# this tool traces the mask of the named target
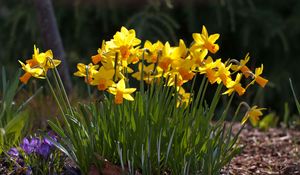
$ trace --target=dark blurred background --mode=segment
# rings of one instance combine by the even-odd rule
[[[249,65],[252,69],[264,64],[264,76],[269,80],[269,84],[263,89],[256,86],[251,88],[250,92],[241,98],[249,103],[268,108],[268,113],[272,112],[281,118],[287,115],[291,116],[296,114],[296,109],[290,88],[288,79],[291,78],[294,82],[296,93],[299,94],[300,84],[299,70],[300,60],[299,52],[300,48],[300,0],[288,0],[284,1],[276,0],[187,0],[183,1],[177,0],[151,0],[145,1],[137,0],[54,0],[52,2],[57,23],[66,55],[66,59],[69,66],[71,78],[73,85],[82,84],[81,80],[72,76],[78,62],[89,63],[92,55],[96,54],[103,40],[108,40],[123,26],[135,29],[138,37],[143,40],[147,39],[153,42],[157,40],[168,41],[172,44],[177,44],[182,37],[189,44],[192,40],[192,33],[201,31],[203,24],[207,27],[209,33],[220,33],[221,36],[217,43],[221,46],[217,55],[225,60],[229,58],[242,59],[249,51],[251,58]],[[43,51],[47,50],[44,45],[41,33],[41,27],[37,21],[37,7],[34,0],[0,0],[0,65],[5,66],[8,72],[14,72],[19,66],[17,59],[24,60],[30,57],[33,51],[33,45],[36,44]]]

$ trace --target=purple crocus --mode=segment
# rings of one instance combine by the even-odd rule
[[[13,157],[18,157],[19,155],[19,150],[18,152],[17,148],[12,148],[8,151],[8,155],[12,156]]]
[[[51,147],[50,145],[44,142],[42,143],[41,143],[37,150],[37,153],[41,155],[45,158],[49,155]]]
[[[20,146],[21,146],[21,147],[27,154],[31,154],[32,152],[36,152],[38,147],[39,147],[40,143],[40,140],[37,138],[32,138],[29,142],[29,139],[28,138],[24,138]]]

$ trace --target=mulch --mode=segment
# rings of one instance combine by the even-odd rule
[[[243,146],[244,148],[240,155],[236,156],[230,163],[230,164],[223,169],[221,173],[223,175],[227,174],[232,175],[247,175],[251,174],[268,175],[300,175],[300,131],[282,128],[271,128],[266,131],[261,131],[257,129],[250,126],[246,126],[242,131],[239,138],[239,145]],[[238,124],[234,125],[234,130],[237,131],[241,126]]]

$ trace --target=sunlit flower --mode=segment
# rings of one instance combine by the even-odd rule
[[[98,71],[96,70],[99,66],[98,65],[94,65],[91,63],[87,65],[86,65],[82,63],[78,63],[77,66],[78,71],[74,73],[74,75],[79,77],[83,77],[85,78],[85,82],[89,84],[91,83],[93,75],[94,74]]]
[[[263,65],[262,63],[261,67],[256,68],[255,71],[254,75],[253,76],[253,81],[251,81],[247,87],[251,84],[255,84],[253,83],[255,82],[260,85],[260,86],[264,88],[265,86],[268,82],[268,80],[260,76],[262,74],[263,70]]]
[[[45,78],[45,74],[43,69],[38,67],[34,68],[32,68],[31,69],[30,64],[26,64],[26,66],[23,62],[19,61],[20,65],[21,63],[22,68],[25,72],[26,73],[22,75],[19,79],[23,84],[27,84],[28,81],[32,76],[36,78],[43,78],[41,79]]]
[[[195,71],[199,71],[198,68],[202,66],[203,66],[204,60],[206,56],[207,53],[206,53],[202,50],[198,51],[194,51],[190,52],[191,58],[192,56],[192,60],[194,63],[193,67],[192,65],[192,70]]]
[[[254,106],[248,110],[242,120],[241,124],[243,124],[250,118],[251,121],[255,126],[259,120],[259,117],[263,115],[264,114],[260,111],[265,110],[265,108],[257,108],[257,106]]]
[[[210,51],[212,53],[216,53],[219,49],[219,45],[214,43],[216,42],[217,38],[218,39],[220,35],[218,34],[216,34],[208,35],[208,33],[205,26],[203,26],[202,29],[202,33],[195,33],[193,34],[193,38],[195,42],[194,46],[192,48],[198,49],[197,48],[203,49],[206,53],[207,55],[207,51]]]
[[[200,74],[206,74],[207,77],[210,83],[212,84],[216,82],[218,78],[217,74],[216,65],[222,60],[220,59],[219,59],[214,62],[212,58],[210,56],[202,63],[204,64],[200,67],[199,68]]]
[[[188,59],[178,59],[173,61],[172,66],[175,72],[176,70],[182,78],[182,79],[187,81],[192,80],[195,74],[191,69],[194,64],[194,62],[192,60]]]
[[[25,72],[25,74],[19,78],[22,83],[26,84],[28,81],[32,76],[36,78],[45,78],[47,71],[49,68],[53,68],[59,65],[62,62],[59,60],[53,59],[53,55],[51,50],[49,50],[44,53],[42,52],[40,53],[38,48],[34,45],[34,54],[32,55],[32,59],[26,60],[26,64],[20,61],[18,62],[21,64],[22,68]]]
[[[230,76],[231,72],[229,71],[231,66],[232,65],[226,66],[227,65],[221,62],[220,62],[216,65],[218,70],[217,72],[218,80],[217,78],[217,83],[220,84],[221,82],[226,86],[227,84],[230,80]]]
[[[250,58],[249,53],[247,53],[244,59],[240,60],[239,64],[237,65],[233,65],[232,64],[231,69],[235,71],[239,71],[240,70],[247,79],[251,74],[251,71],[246,65]]]
[[[152,44],[151,42],[147,40],[144,45],[144,49],[148,50],[147,51],[145,55],[145,60],[149,63],[156,63],[158,60],[159,53],[163,51],[162,50],[164,46],[162,42],[158,41]]]
[[[91,57],[93,64],[97,64],[103,59],[104,55],[107,51],[106,45],[104,40],[102,43],[101,49],[100,47],[97,51],[98,53],[95,55],[94,55]]]
[[[46,70],[45,71],[46,73],[48,68],[53,68],[59,65],[62,62],[59,60],[53,59],[53,54],[51,50],[46,51],[45,53],[43,52],[40,53],[38,48],[34,45],[34,53],[31,60],[27,60],[26,63],[31,63],[33,67],[36,66],[40,67]]]
[[[159,78],[161,76],[162,72],[163,71],[159,68],[157,66],[155,70],[155,65],[153,64],[147,65],[149,66],[144,65],[144,67],[141,62],[140,64],[139,62],[138,69],[139,71],[132,74],[132,77],[136,78],[137,80],[141,80],[142,70],[142,66],[143,66],[143,80],[148,84],[149,84],[154,80],[152,79]]]
[[[236,76],[236,77],[235,81],[234,81],[230,79],[231,80],[227,83],[226,87],[229,89],[223,93],[223,95],[226,94],[231,95],[235,90],[240,96],[243,95],[245,92],[245,90],[241,85],[240,81],[242,77],[242,74],[238,73]]]
[[[126,60],[128,59],[131,54],[131,49],[141,43],[141,40],[137,38],[136,39],[136,35],[135,30],[131,29],[132,30],[128,30],[124,27],[121,27],[121,31],[116,33],[113,37],[113,39],[107,42],[106,43],[108,48],[117,50],[120,54],[121,59],[125,61]]]
[[[189,104],[190,102],[191,104],[192,98],[191,100],[191,95],[190,93],[186,93],[184,89],[185,88],[180,87],[178,93],[178,98],[176,106],[178,107],[180,106],[184,106],[186,108]]]
[[[164,72],[168,72],[170,70],[171,64],[173,60],[172,53],[173,49],[168,42],[166,42],[162,51],[162,55],[159,60],[158,62],[158,66],[162,69],[163,69]]]
[[[109,87],[113,85],[114,82],[112,81],[114,74],[114,69],[110,69],[108,70],[103,67],[100,67],[99,71],[95,72],[97,73],[92,74],[93,79],[92,79],[90,84],[93,85],[97,85],[98,90],[105,90]]]
[[[122,104],[123,102],[123,98],[125,98],[125,99],[130,101],[134,101],[134,99],[130,94],[134,92],[135,90],[136,92],[136,88],[127,88],[125,87],[125,83],[124,79],[121,79],[115,86],[109,87],[108,92],[114,95],[115,95],[115,104]]]
[[[188,50],[183,40],[181,39],[180,38],[179,45],[179,46],[174,48],[172,55],[174,57],[180,59],[185,59],[188,55]]]

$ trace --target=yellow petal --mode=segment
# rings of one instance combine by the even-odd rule
[[[125,83],[124,79],[121,79],[117,84],[117,89],[123,91],[125,88]]]
[[[130,94],[136,91],[136,88],[127,88],[123,90],[123,93],[126,94]]]
[[[130,101],[134,101],[134,98],[129,94],[123,94],[123,98],[125,98],[125,99]]]
[[[212,34],[214,35],[210,35],[208,39],[210,42],[215,43],[216,41],[220,36],[220,34]]]

